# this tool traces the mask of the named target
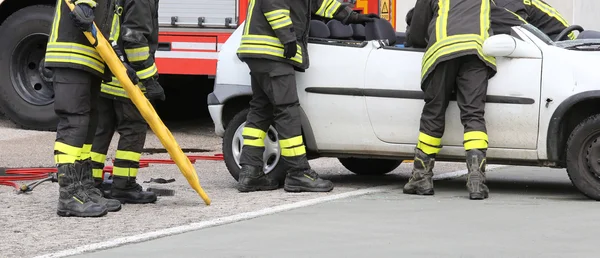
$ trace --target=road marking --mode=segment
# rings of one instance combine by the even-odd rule
[[[103,242],[91,244],[54,253],[34,257],[36,258],[51,258],[71,256],[105,249],[118,247],[123,245],[142,242],[169,236],[221,225],[228,224],[291,210],[337,200],[364,195],[383,192],[403,187],[400,185],[385,185],[357,190],[343,193],[320,197],[308,200],[266,208],[265,209],[228,216],[206,221],[189,224],[131,236],[119,238]],[[461,170],[452,172],[435,175],[433,180],[440,180],[456,178],[467,174],[467,170]],[[506,166],[494,165],[489,165],[486,170],[489,171]]]
[[[54,253],[38,256],[35,258],[49,258],[70,256],[104,249],[112,248],[127,244],[142,242],[150,240],[197,230],[247,220],[262,216],[268,215],[327,202],[346,198],[388,191],[400,187],[397,185],[386,185],[331,195],[303,201],[271,207],[256,211],[248,212],[201,222],[193,223],[186,225],[145,233],[137,235],[119,238],[103,242],[91,244]]]

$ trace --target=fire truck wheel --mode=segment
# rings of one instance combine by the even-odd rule
[[[584,195],[594,200],[600,200],[600,114],[589,117],[581,122],[571,133],[567,142],[566,157],[566,165],[568,176],[575,187]]]
[[[39,130],[55,130],[58,120],[54,110],[54,93],[52,85],[52,73],[43,66],[46,46],[53,19],[54,8],[46,5],[35,5],[18,10],[6,19],[0,27],[0,34],[2,38],[0,42],[0,70],[2,74],[0,78],[0,109],[12,121],[23,128]]]
[[[340,163],[347,169],[354,173],[358,175],[383,175],[388,173],[392,171],[398,167],[402,162],[402,160],[380,159],[374,159],[352,158],[339,158]]]
[[[223,154],[225,163],[228,170],[235,180],[237,181],[241,167],[239,161],[241,154],[243,143],[242,131],[245,124],[247,115],[249,111],[248,109],[244,109],[234,116],[226,127],[223,139]],[[285,179],[287,167],[281,160],[280,157],[279,145],[277,132],[272,125],[267,132],[267,136],[265,139],[265,150],[263,154],[264,167],[263,168],[266,174],[276,180],[282,185]]]

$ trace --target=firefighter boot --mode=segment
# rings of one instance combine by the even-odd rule
[[[424,153],[420,150],[416,148],[412,174],[408,182],[404,185],[403,189],[403,193],[407,194],[428,195],[434,195],[433,178],[432,180],[433,175],[432,171],[434,167],[435,163],[435,158]]]
[[[59,198],[57,210],[57,215],[65,217],[71,216],[84,217],[99,217],[107,214],[107,210],[105,206],[93,202],[85,192],[82,185],[80,183],[80,176],[74,164],[63,164],[58,166],[58,172],[57,172],[59,187]]]
[[[242,165],[242,167],[239,176],[237,188],[239,192],[250,192],[255,191],[274,190],[278,188],[279,186],[278,182],[265,175],[260,167],[253,166],[249,165]]]
[[[110,199],[111,197],[111,190],[110,192],[111,185],[107,183],[106,184],[102,178],[94,178],[94,183],[95,187],[101,191],[104,198]]]
[[[90,198],[94,202],[102,205],[106,207],[109,212],[118,212],[121,208],[121,204],[119,201],[110,199],[104,198],[102,191],[95,186],[95,181],[92,174],[92,164],[90,160],[84,160],[76,163],[76,167],[81,170],[81,182],[85,191]]]
[[[111,194],[112,198],[118,200],[122,203],[143,204],[152,203],[156,202],[157,198],[156,193],[149,191],[144,191],[141,185],[136,182],[136,177],[113,176],[113,181],[112,185]]]
[[[479,200],[487,198],[489,194],[489,190],[485,183],[486,182],[485,173],[486,162],[485,153],[478,149],[475,149],[467,151],[467,159],[466,161],[468,170],[467,181],[467,188],[469,192],[469,198],[472,200]]]
[[[328,192],[333,190],[334,186],[332,182],[328,180],[321,179],[317,173],[311,169],[306,170],[300,170],[302,171],[293,170],[289,171],[285,179],[284,190],[288,192]]]

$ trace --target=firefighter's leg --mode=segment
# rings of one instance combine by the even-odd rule
[[[424,80],[422,88],[424,92],[424,97],[425,103],[422,113],[420,123],[420,132],[418,138],[413,165],[413,170],[410,178],[408,182],[403,188],[403,192],[407,194],[430,195],[434,195],[434,190],[432,177],[436,154],[441,150],[441,139],[444,133],[445,127],[445,113],[451,97],[455,82],[457,72],[456,61],[450,60],[438,64],[433,72]]]
[[[54,147],[54,154],[55,162],[58,168],[59,198],[57,209],[57,215],[64,216],[95,217],[104,215],[108,212],[105,205],[95,203],[79,182],[82,180],[81,165],[78,161],[81,156],[83,147],[90,122],[92,88],[97,79],[89,73],[74,69],[60,68],[55,68],[53,85],[55,94],[54,108],[59,120],[57,127],[56,139]]]
[[[98,103],[101,84],[101,80],[97,79],[92,84],[90,100],[90,122],[88,125],[85,142],[83,146],[82,153],[78,161],[79,162],[82,176],[81,181],[86,192],[94,202],[106,206],[109,212],[115,212],[121,210],[121,204],[119,201],[105,198],[103,192],[95,186],[95,183],[93,175],[93,166],[91,158],[91,154],[92,144],[94,140],[96,131],[98,124],[98,119],[99,115],[97,107]]]
[[[272,104],[274,109],[274,119],[275,127],[278,133],[281,152],[281,158],[290,168],[286,176],[284,186],[284,190],[292,192],[327,192],[333,190],[333,183],[328,180],[321,179],[317,173],[310,168],[306,155],[306,149],[303,140],[301,126],[299,100],[298,101],[294,67],[288,64],[277,62],[271,62],[263,65],[263,69],[267,69],[268,75],[266,74],[259,79]]]
[[[487,198],[489,194],[489,190],[485,183],[486,151],[488,147],[488,138],[484,116],[485,100],[487,92],[489,69],[478,57],[474,56],[466,56],[462,58],[463,62],[460,68],[457,80],[457,99],[458,105],[461,111],[461,121],[464,127],[464,146],[466,153],[466,162],[468,170],[467,183],[470,199],[483,199]]]
[[[93,175],[96,187],[102,190],[104,197],[109,198],[110,196],[110,188],[106,189],[102,187],[103,177],[104,172],[103,171],[106,160],[107,153],[113,136],[115,131],[116,123],[116,113],[113,104],[113,100],[104,97],[100,97],[97,104],[98,114],[98,124],[92,146],[91,155]]]
[[[240,192],[246,192],[264,190],[273,190],[278,188],[278,182],[272,180],[264,174],[263,169],[264,166],[263,155],[265,148],[264,141],[267,136],[266,132],[272,123],[273,117],[273,107],[269,99],[263,89],[266,88],[261,84],[265,82],[264,78],[268,78],[268,73],[264,71],[261,61],[248,61],[247,63],[251,72],[251,83],[253,94],[246,123],[243,129],[243,146],[240,159],[241,169],[238,180],[238,185],[237,187]]]
[[[111,192],[112,197],[124,203],[132,203],[139,204],[152,203],[156,201],[157,197],[155,193],[148,191],[144,191],[141,185],[136,182],[137,173],[140,167],[139,163],[145,142],[148,126],[141,114],[132,102],[116,101],[114,103],[117,116],[117,130],[120,135],[117,152],[116,153],[113,171],[113,182]]]

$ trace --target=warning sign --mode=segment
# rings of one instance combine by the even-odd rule
[[[383,19],[390,21],[390,0],[383,0],[379,3],[381,3],[380,8],[380,17]]]

